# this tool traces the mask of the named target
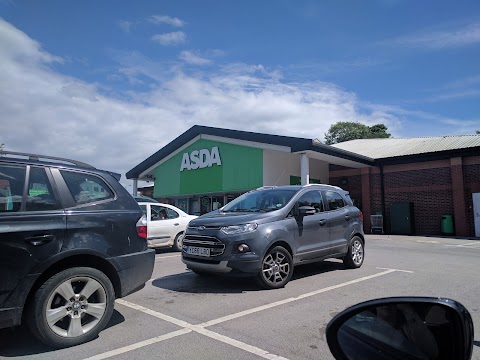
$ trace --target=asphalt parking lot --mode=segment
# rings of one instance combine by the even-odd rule
[[[341,263],[335,260],[296,268],[292,281],[285,288],[276,290],[261,290],[250,279],[201,278],[185,269],[178,253],[168,250],[158,251],[153,277],[143,290],[117,301],[111,322],[98,338],[86,344],[67,349],[52,350],[37,342],[22,328],[0,330],[0,358],[39,359],[200,359],[256,359],[261,357],[271,359],[331,359],[324,335],[325,326],[334,315],[349,306],[365,300],[388,296],[434,296],[449,297],[461,302],[471,313],[476,329],[480,328],[480,241],[425,237],[407,237],[380,235],[367,235],[366,258],[362,269],[344,270]],[[480,335],[476,331],[473,359],[480,359]]]

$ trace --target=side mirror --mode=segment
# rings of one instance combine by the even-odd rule
[[[335,359],[349,360],[424,359],[450,359],[467,360],[471,358],[473,347],[473,338],[474,334],[472,318],[467,310],[459,303],[453,300],[441,298],[398,297],[373,300],[350,307],[333,318],[328,325],[326,331],[328,345]]]
[[[302,216],[312,215],[316,213],[316,211],[314,207],[308,206],[302,206],[300,207],[299,208],[299,215]]]

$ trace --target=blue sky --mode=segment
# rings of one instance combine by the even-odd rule
[[[359,121],[366,124],[385,123],[395,137],[404,137],[473,134],[480,124],[480,2],[383,0],[371,1],[134,1],[28,1],[0,0],[0,64],[4,70],[0,74],[0,108],[4,114],[0,139],[9,149],[69,156],[124,173],[193,125],[198,124],[287,135],[323,138],[330,125],[338,121]]]

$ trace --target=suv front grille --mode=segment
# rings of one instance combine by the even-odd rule
[[[217,238],[212,236],[192,235],[186,234],[183,240],[183,245],[188,246],[192,246],[206,248],[210,248],[210,257],[222,255],[225,249],[225,245]]]

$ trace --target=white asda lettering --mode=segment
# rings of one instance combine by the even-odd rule
[[[199,168],[203,168],[210,167],[214,164],[220,166],[222,165],[218,147],[212,147],[211,152],[207,149],[195,150],[190,153],[184,153],[182,159],[180,170],[181,172],[185,169],[190,170],[194,170]]]

